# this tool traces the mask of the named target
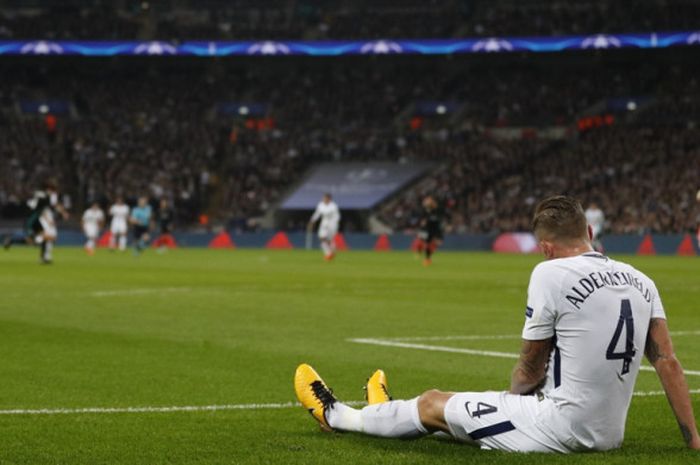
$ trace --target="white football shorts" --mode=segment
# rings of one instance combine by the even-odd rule
[[[329,225],[323,225],[323,224],[319,227],[318,234],[319,239],[324,240],[332,240],[337,233],[337,226]]]
[[[93,239],[97,238],[99,231],[97,224],[94,224],[88,223],[84,225],[83,229],[85,234],[87,238],[92,239]]]
[[[113,235],[116,234],[121,234],[126,235],[128,231],[126,221],[112,221],[110,230]]]
[[[536,426],[536,421],[541,412],[554,408],[554,402],[547,398],[534,396],[522,396],[498,391],[456,393],[446,404],[444,412],[446,422],[452,434],[456,439],[477,445],[484,449],[489,449],[516,452],[571,452],[568,448],[557,439],[549,436]]]
[[[53,215],[49,214],[42,214],[39,219],[41,225],[43,230],[43,237],[57,238],[57,229],[55,223],[53,219]]]

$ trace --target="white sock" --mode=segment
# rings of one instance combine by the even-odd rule
[[[327,418],[330,425],[335,429],[343,431],[359,432],[363,432],[361,410],[355,409],[339,402],[336,402],[332,408],[327,413]]]
[[[95,240],[93,239],[88,239],[87,243],[86,244],[86,248],[91,250],[94,249],[95,245]]]
[[[331,254],[331,249],[327,241],[322,241],[321,243],[321,247],[325,255],[327,256]]]
[[[127,241],[127,239],[125,235],[120,235],[119,240],[119,249],[123,251],[124,250],[126,249]]]
[[[418,398],[408,400],[398,400],[367,406],[360,410],[353,409],[341,403],[336,403],[328,413],[328,421],[332,428],[342,431],[362,432],[370,435],[388,438],[414,438],[429,434],[420,421],[417,402]]]
[[[50,261],[52,259],[52,255],[53,241],[46,241],[44,252],[44,256],[43,258]]]

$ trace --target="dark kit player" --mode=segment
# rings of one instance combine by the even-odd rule
[[[157,246],[160,253],[164,252],[168,246],[172,246],[174,244],[174,240],[171,235],[173,227],[174,215],[174,211],[169,205],[168,200],[164,198],[160,200],[158,209],[155,216],[160,230],[160,236],[154,241],[154,245]]]
[[[442,225],[445,215],[444,211],[438,207],[437,203],[433,197],[427,195],[422,202],[423,211],[420,222],[420,228],[417,239],[418,239],[416,249],[419,254],[424,253],[425,257],[423,264],[426,266],[430,265],[432,261],[432,256],[438,246],[442,243],[443,237]]]
[[[174,214],[168,203],[167,199],[164,198],[160,200],[159,207],[157,214],[157,219],[160,229],[160,235],[166,235],[172,233],[172,226]]]
[[[29,217],[26,223],[25,242],[31,244],[36,244],[40,246],[40,261],[43,265],[52,263],[52,250],[57,237],[57,230],[54,212],[60,213],[65,220],[69,217],[68,213],[59,202],[59,197],[57,184],[55,180],[49,179],[43,184],[42,189],[36,191],[33,196],[27,203],[31,210]],[[5,248],[8,249],[13,242],[19,242],[9,237],[5,239]]]

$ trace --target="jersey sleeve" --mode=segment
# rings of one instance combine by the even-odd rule
[[[530,279],[528,290],[527,306],[525,311],[526,319],[522,334],[522,338],[528,340],[541,340],[548,339],[554,336],[555,332],[556,313],[555,298],[557,291],[553,273],[541,264],[534,269]]]
[[[315,222],[320,218],[321,214],[321,207],[319,203],[310,220],[310,222]]]
[[[651,318],[666,319],[666,315],[663,306],[658,290],[655,284],[650,279],[650,284],[652,291],[654,295],[651,304]]]

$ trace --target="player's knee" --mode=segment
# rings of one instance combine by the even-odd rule
[[[426,427],[431,427],[435,428],[444,422],[444,406],[449,394],[435,389],[433,389],[423,393],[418,399],[418,407],[420,419]]]

